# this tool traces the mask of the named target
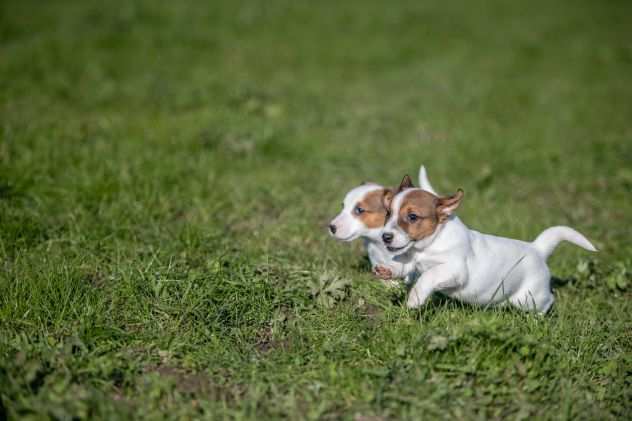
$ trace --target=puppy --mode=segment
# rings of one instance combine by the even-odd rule
[[[408,281],[416,279],[415,266],[414,262],[404,253],[395,260],[393,255],[388,252],[381,239],[381,233],[386,219],[387,209],[393,196],[397,191],[374,183],[365,183],[348,192],[344,198],[342,211],[329,223],[329,232],[335,238],[342,241],[352,241],[358,238],[362,238],[371,263],[373,273],[384,280],[395,279],[404,279]],[[420,166],[419,179],[421,188],[434,194],[434,190],[427,177],[425,166]],[[410,177],[406,176],[400,185],[400,189],[413,187]]]
[[[587,250],[596,251],[595,247],[581,234],[569,227],[559,226],[546,229],[532,243],[484,234],[470,229],[453,214],[461,203],[464,195],[460,189],[453,196],[441,197],[422,189],[409,188],[405,186],[392,200],[388,220],[382,232],[382,241],[393,256],[403,256],[406,262],[413,260],[420,275],[409,293],[407,304],[410,308],[422,306],[435,290],[468,303],[485,306],[508,303],[522,310],[546,313],[554,302],[547,259],[561,241],[567,241]]]

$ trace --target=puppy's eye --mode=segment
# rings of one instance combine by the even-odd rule
[[[363,207],[356,206],[354,210],[354,212],[358,215],[359,215],[365,212],[365,209],[361,208]]]
[[[414,223],[415,222],[419,219],[419,216],[413,213],[409,213],[407,216],[407,217],[409,221]]]

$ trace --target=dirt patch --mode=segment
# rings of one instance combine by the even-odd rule
[[[158,373],[161,377],[170,379],[174,384],[176,389],[181,393],[204,397],[204,399],[219,401],[234,402],[238,400],[244,393],[243,387],[236,385],[219,384],[213,380],[212,376],[204,372],[190,372],[180,368],[166,365],[146,367],[143,371],[146,373]]]
[[[356,414],[353,419],[355,421],[385,421],[386,419],[385,417],[374,415],[368,415]]]
[[[364,316],[370,319],[373,319],[378,318],[383,314],[383,310],[379,307],[373,304],[367,303],[361,308],[361,310]]]
[[[274,339],[272,329],[269,325],[259,331],[257,335],[257,339],[256,346],[257,350],[261,353],[266,353],[270,351],[275,349],[279,349],[286,350],[289,346],[289,342],[286,340],[278,340]]]
[[[90,271],[84,275],[84,279],[95,289],[102,289],[105,285],[107,280],[105,274],[99,271]]]

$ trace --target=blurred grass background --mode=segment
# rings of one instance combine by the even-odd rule
[[[435,417],[625,418],[630,416],[631,320],[630,312],[632,151],[632,6],[626,1],[509,2],[247,1],[128,2],[64,1],[6,1],[0,3],[0,364],[0,416],[72,418],[343,418],[360,420]],[[562,280],[553,314],[542,319],[506,311],[484,311],[440,299],[418,313],[401,307],[402,290],[386,290],[368,274],[359,245],[337,244],[326,235],[323,225],[336,213],[345,192],[366,179],[392,185],[424,163],[437,190],[448,193],[462,186],[467,196],[459,213],[470,228],[529,240],[550,224],[568,224],[586,234],[602,250],[597,256],[563,245],[550,261],[552,272]]]

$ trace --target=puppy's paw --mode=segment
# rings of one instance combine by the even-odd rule
[[[391,280],[392,278],[392,271],[386,267],[378,265],[373,268],[373,273],[379,278],[383,280]]]
[[[409,309],[412,309],[420,307],[423,303],[415,292],[416,291],[411,291],[407,299],[407,303],[406,304]]]

